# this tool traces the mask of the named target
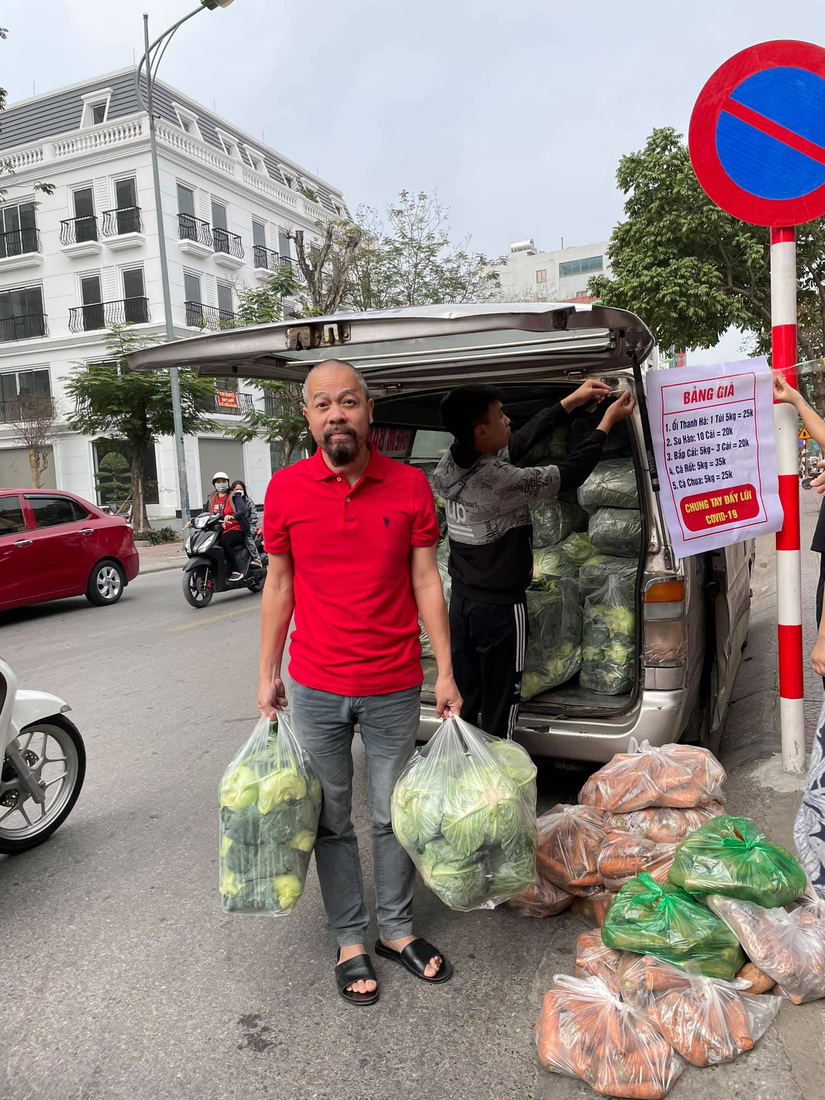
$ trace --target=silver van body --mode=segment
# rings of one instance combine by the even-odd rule
[[[601,763],[625,748],[631,736],[659,745],[687,737],[715,747],[748,632],[753,543],[740,543],[709,554],[676,561],[659,505],[657,478],[646,417],[643,366],[653,347],[653,338],[644,323],[629,312],[596,305],[528,303],[433,306],[287,321],[224,331],[132,353],[127,362],[135,371],[187,366],[206,376],[303,381],[310,366],[333,357],[351,363],[364,373],[376,402],[375,421],[395,443],[394,456],[414,462],[428,457],[415,440],[433,440],[438,434],[437,403],[441,391],[468,381],[490,381],[506,390],[508,409],[534,409],[567,393],[586,377],[604,377],[614,389],[630,388],[639,399],[629,428],[647,543],[638,572],[636,618],[638,667],[634,691],[615,700],[562,689],[546,693],[522,706],[516,737],[533,755]],[[437,728],[425,685],[422,740]]]

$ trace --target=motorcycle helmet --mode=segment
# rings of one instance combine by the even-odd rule
[[[217,480],[223,480],[229,483],[229,475],[223,471],[217,471],[213,476],[212,481],[213,487]]]

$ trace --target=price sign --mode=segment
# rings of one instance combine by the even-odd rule
[[[781,529],[783,512],[778,493],[773,420],[772,374],[764,357],[739,363],[648,372],[646,381],[651,429],[661,483],[661,503],[677,558],[681,558]]]

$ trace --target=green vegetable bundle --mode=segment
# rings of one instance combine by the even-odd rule
[[[278,721],[271,723],[263,717],[257,724],[252,736],[224,773],[219,789],[220,807],[219,885],[223,910],[227,912],[283,915],[291,912],[303,892],[310,856],[315,843],[322,796],[320,784],[310,769],[290,728],[288,719],[283,712]]]
[[[548,582],[543,591],[527,591],[527,605],[530,628],[522,684],[522,700],[527,701],[542,692],[555,688],[568,680],[578,672],[581,664],[582,613],[576,581],[567,577]]]
[[[630,582],[631,589],[635,584],[639,567],[638,561],[625,558],[597,554],[586,561],[581,567],[579,573],[579,591],[582,602],[602,588],[609,577],[615,576],[626,582]]]
[[[730,981],[747,960],[736,937],[722,920],[678,886],[657,883],[648,873],[643,872],[620,889],[608,911],[602,931],[602,938],[605,945],[615,950],[649,954],[678,966],[687,971]]]
[[[575,531],[584,530],[587,525],[587,515],[576,503],[569,503],[553,498],[536,500],[530,507],[533,525],[533,545],[537,548],[544,549],[553,547]]]
[[[614,695],[630,692],[635,672],[635,612],[632,586],[618,576],[610,576],[602,588],[585,599],[582,635],[582,663],[580,681],[581,687],[603,694]]]
[[[640,511],[634,509],[606,508],[599,509],[592,514],[588,527],[588,535],[594,551],[600,554],[616,555],[621,557],[638,559],[642,543],[642,524]]]
[[[570,563],[578,569],[593,555],[593,548],[586,532],[580,531],[571,534],[558,545],[558,549]]]
[[[634,509],[638,509],[639,505],[635,466],[633,459],[612,459],[600,462],[592,473],[578,489],[578,501],[582,508],[590,513],[604,507]]]
[[[569,453],[568,440],[569,429],[567,423],[554,429],[549,439],[535,445],[517,464],[521,467],[541,466],[554,463],[563,458]]]
[[[578,568],[561,550],[559,545],[551,548],[535,550],[533,554],[533,587],[545,587],[548,583],[560,578],[575,578],[578,574]]]
[[[493,907],[524,890],[535,882],[536,814],[535,766],[526,752],[512,741],[498,741],[455,717],[445,721],[427,745],[414,753],[396,783],[392,798],[392,824],[395,835],[415,863],[426,884],[452,909],[463,911]]]
[[[669,881],[694,894],[714,894],[752,902],[766,908],[775,908],[795,900],[805,891],[806,877],[801,866],[786,849],[770,842],[751,819],[724,815],[711,820],[685,838],[679,846],[668,876]]]
[[[449,551],[449,542],[447,538],[442,538],[438,544],[436,556],[445,599],[449,607],[451,588],[451,578],[448,571]],[[434,658],[434,653],[426,630],[421,621],[419,638],[422,649],[422,658]]]

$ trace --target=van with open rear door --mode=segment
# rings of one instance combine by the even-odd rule
[[[628,388],[638,400],[632,419],[609,434],[604,459],[636,483],[632,504],[641,517],[640,550],[625,555],[617,567],[628,580],[633,617],[622,621],[633,632],[626,651],[633,653],[624,691],[606,695],[581,682],[580,672],[523,702],[515,737],[535,756],[604,762],[625,749],[631,736],[658,745],[684,738],[715,749],[748,632],[753,543],[744,543],[676,561],[660,508],[658,476],[651,446],[644,390],[645,366],[654,344],[646,324],[629,312],[597,305],[522,303],[434,306],[294,320],[223,331],[133,353],[127,359],[132,370],[192,367],[202,375],[302,382],[311,366],[333,357],[350,363],[364,374],[375,402],[373,441],[382,452],[431,472],[451,442],[440,422],[439,401],[451,387],[472,381],[493,383],[505,392],[505,410],[516,428],[541,409],[560,400],[589,377],[602,379],[617,393]],[[432,710],[433,661],[425,657],[421,737],[428,738],[438,724]],[[595,410],[582,409],[573,417],[568,439],[555,439],[558,455],[594,424]],[[527,456],[527,465],[554,461],[546,452]],[[530,628],[541,635],[540,607]],[[592,591],[582,582],[579,595],[587,603]],[[448,547],[445,540],[438,553],[443,566]]]

